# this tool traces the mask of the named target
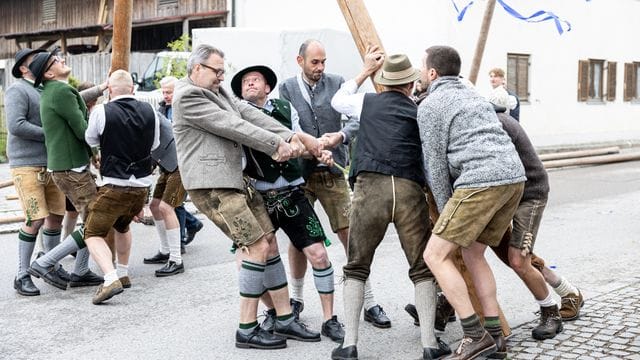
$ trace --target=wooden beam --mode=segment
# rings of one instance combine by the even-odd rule
[[[106,0],[100,0],[100,4],[98,9],[97,22],[100,25],[106,23],[106,19],[108,14],[108,12],[106,8],[107,4]],[[103,34],[101,31],[95,39],[95,41],[97,46],[100,47]]]
[[[7,224],[23,222],[25,219],[25,217],[23,216],[14,216],[12,217],[0,218],[0,225]]]
[[[362,0],[337,0],[340,8],[346,21],[358,50],[363,59],[366,53],[367,47],[377,45],[384,52],[384,48],[381,41],[378,36],[376,29]],[[374,75],[372,75],[371,79],[377,92],[381,92],[383,88],[382,86],[373,81]]]
[[[6,195],[5,198],[7,200],[18,200],[19,198],[17,194],[12,194],[10,195]]]
[[[14,184],[13,180],[6,180],[8,181],[4,181],[0,182],[0,188],[9,187],[9,186],[13,186]]]
[[[475,85],[478,77],[479,70],[488,36],[492,18],[496,3],[496,0],[488,0],[483,19],[477,43],[473,60],[472,65],[469,76],[468,80]]]
[[[116,70],[121,69],[129,71],[129,66],[131,42],[132,16],[133,8],[133,0],[114,0],[114,15],[113,38],[112,37],[113,45],[112,59],[110,73]]]

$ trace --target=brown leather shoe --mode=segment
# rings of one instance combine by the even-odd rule
[[[491,335],[486,331],[481,339],[477,340],[464,336],[457,350],[452,354],[442,359],[461,360],[470,360],[482,355],[486,356],[492,354],[496,351],[496,345]]]
[[[541,307],[541,314],[540,321],[539,325],[532,330],[532,337],[538,340],[542,340],[554,338],[557,334],[563,331],[563,326],[561,317],[557,305],[546,307]]]
[[[100,304],[105,301],[108,300],[114,296],[124,292],[122,284],[119,279],[110,284],[110,285],[105,287],[103,283],[100,285],[93,298],[92,302],[96,305]]]
[[[506,343],[506,339],[501,335],[497,336],[493,336],[494,341],[496,344],[496,352],[492,354],[487,356],[487,358],[492,359],[503,359],[507,358],[508,353]]]
[[[584,305],[584,301],[583,296],[578,289],[578,295],[571,293],[561,298],[561,307],[559,311],[563,321],[573,320],[578,319],[580,314],[580,310]]]
[[[119,280],[121,283],[123,288],[131,288],[131,282],[129,276],[122,276],[124,277],[120,277]]]

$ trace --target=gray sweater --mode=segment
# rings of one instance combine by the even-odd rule
[[[497,186],[517,183],[526,181],[524,169],[513,144],[499,122],[491,104],[473,90],[467,88],[457,77],[447,76],[436,79],[430,86],[429,95],[420,105],[418,112],[418,122],[423,148],[423,154],[427,179],[439,211],[443,209],[455,189],[460,188],[473,188]]]

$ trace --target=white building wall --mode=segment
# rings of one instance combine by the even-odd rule
[[[640,104],[623,102],[624,62],[640,61],[640,47],[635,39],[640,32],[640,0],[537,0],[504,0],[515,9],[527,16],[538,10],[551,11],[572,24],[572,31],[559,35],[552,21],[540,23],[527,23],[512,17],[497,3],[477,83],[478,92],[485,93],[489,92],[488,71],[494,67],[507,68],[507,53],[530,54],[529,84],[530,102],[521,106],[521,121],[536,146],[551,146],[606,142],[640,141]],[[460,52],[463,62],[462,75],[468,75],[485,7],[486,1],[476,0],[461,23],[456,20],[457,14],[449,0],[365,0],[365,4],[388,53],[407,53],[417,68],[426,47],[437,44],[451,45]],[[289,28],[331,28],[343,31],[349,31],[335,0],[236,0],[236,23],[237,27]],[[590,58],[618,62],[616,100],[599,104],[577,102],[578,61]],[[327,71],[331,72],[331,62],[340,61],[340,53],[328,52]],[[469,1],[455,0],[460,7]]]

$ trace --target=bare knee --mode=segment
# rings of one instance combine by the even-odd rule
[[[316,269],[323,269],[329,267],[329,262],[328,255],[324,246],[320,243],[316,243],[304,249],[304,252],[308,260],[312,265]]]
[[[509,265],[517,274],[521,276],[525,274],[532,269],[529,257],[522,256],[519,249],[514,248],[510,248],[509,253]]]

